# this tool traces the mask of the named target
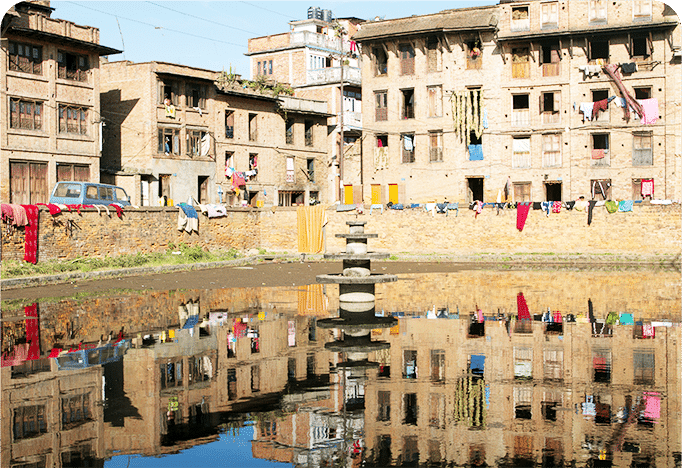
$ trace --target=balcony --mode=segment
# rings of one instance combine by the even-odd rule
[[[327,36],[323,34],[315,33],[308,31],[302,31],[298,32],[292,32],[290,35],[289,46],[312,46],[324,48],[335,52],[342,53],[342,43],[340,38]]]
[[[344,130],[357,129],[362,129],[362,112],[349,112],[345,111],[343,116],[343,120]]]
[[[307,99],[302,99],[294,97],[281,95],[279,99],[281,103],[281,107],[286,110],[293,111],[326,114],[327,112],[327,102],[323,101],[314,101]]]
[[[341,79],[341,67],[328,67],[330,68],[325,68],[310,70],[307,71],[306,85],[314,85],[336,83],[340,83]],[[344,82],[352,84],[357,86],[361,86],[361,69],[359,68],[345,66],[343,72]]]
[[[530,124],[530,109],[516,109],[512,111],[512,126],[519,127],[528,127]]]

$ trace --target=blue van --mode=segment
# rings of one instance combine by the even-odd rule
[[[56,184],[49,200],[49,204],[67,204],[102,205],[117,204],[121,206],[131,206],[130,198],[122,187],[111,185],[98,183],[71,181],[63,181]]]

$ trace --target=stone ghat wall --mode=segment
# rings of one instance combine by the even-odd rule
[[[208,219],[200,213],[198,233],[178,230],[178,208],[168,207],[149,207],[125,210],[122,219],[118,218],[114,209],[110,209],[110,216],[102,208],[100,213],[92,208],[64,212],[52,217],[46,207],[40,207],[38,239],[38,262],[57,259],[69,260],[81,257],[94,257],[117,256],[123,254],[160,252],[165,251],[170,243],[177,245],[184,243],[190,246],[198,245],[211,250],[236,248],[240,251],[258,247],[258,212],[251,210],[231,210],[226,217]],[[24,253],[24,228],[15,229],[11,235],[7,234],[7,225],[3,223],[2,236],[2,259],[22,260]]]
[[[679,204],[669,205],[636,205],[631,212],[609,214],[604,207],[595,207],[591,225],[587,225],[587,213],[573,210],[547,216],[542,210],[530,210],[523,231],[516,230],[516,209],[500,211],[499,216],[495,210],[487,207],[476,218],[472,210],[461,209],[457,217],[452,210],[447,217],[443,214],[431,215],[422,210],[387,210],[359,215],[327,210],[328,222],[326,229],[326,249],[330,252],[345,251],[345,239],[336,238],[335,234],[348,232],[347,220],[367,220],[365,232],[378,234],[378,238],[369,240],[369,250],[396,253],[438,253],[463,256],[481,253],[517,253],[592,254],[679,255],[682,249],[681,209]],[[281,250],[291,252],[297,248],[296,210],[274,212],[265,210],[261,213],[260,228],[260,246],[270,251]]]
[[[595,208],[592,224],[588,226],[586,212],[565,211],[547,216],[544,212],[531,210],[522,232],[516,230],[516,210],[496,211],[487,207],[477,218],[472,210],[462,209],[457,217],[454,212],[434,216],[421,210],[393,211],[358,214],[328,210],[324,244],[329,252],[345,251],[345,241],[334,234],[348,232],[347,220],[367,220],[366,232],[378,234],[378,238],[369,240],[370,250],[400,253],[434,253],[464,256],[485,253],[507,254],[540,253],[569,255],[574,253],[655,256],[678,256],[682,248],[681,208],[679,204],[668,205],[638,205],[632,212],[608,214],[603,207]],[[117,256],[126,253],[165,251],[169,243],[195,245],[212,250],[245,250],[262,248],[270,252],[298,253],[297,213],[295,208],[230,209],[226,217],[210,219],[200,214],[198,233],[177,230],[178,208],[158,207],[125,210],[121,220],[112,209],[111,215],[92,209],[62,213],[53,217],[41,206],[38,249],[38,262],[55,259],[69,260],[79,257]],[[20,228],[8,235],[7,224],[2,225],[2,259],[22,260],[24,251],[24,229]]]

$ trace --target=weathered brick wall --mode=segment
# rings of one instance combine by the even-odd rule
[[[94,209],[84,209],[79,212],[63,212],[53,218],[45,208],[41,208],[38,245],[39,261],[58,259],[68,260],[80,257],[102,257],[141,252],[145,253],[165,251],[169,243],[193,245],[199,245],[210,250],[227,250],[231,248],[242,250],[258,247],[257,225],[258,213],[247,210],[231,209],[226,217],[210,219],[200,215],[198,232],[189,233],[177,230],[178,208],[168,207],[144,207],[146,208],[125,210],[123,218],[119,219],[112,208],[108,217],[103,208],[100,214]],[[23,260],[24,244],[24,228],[16,229],[10,237],[5,228],[2,232],[2,259]]]
[[[345,241],[334,236],[338,233],[348,233],[347,220],[367,220],[366,231],[379,234],[378,238],[369,240],[370,250],[398,253],[438,253],[462,256],[485,253],[504,254],[519,253],[572,254],[657,255],[674,256],[680,254],[682,243],[681,208],[677,205],[637,205],[632,212],[608,214],[603,206],[595,208],[592,224],[587,226],[587,213],[573,210],[547,216],[541,211],[530,210],[523,232],[516,229],[516,210],[501,211],[498,215],[494,209],[487,208],[477,217],[468,209],[460,210],[459,215],[432,215],[420,210],[373,212],[359,215],[327,210],[326,249],[331,252],[345,251]],[[122,220],[111,209],[111,216],[90,209],[50,216],[46,208],[41,208],[39,232],[39,261],[81,257],[114,256],[126,253],[164,251],[170,242],[177,244],[199,245],[210,250],[263,248],[269,251],[298,253],[297,213],[295,208],[266,209],[262,210],[230,209],[227,217],[209,219],[201,214],[198,234],[177,230],[178,208],[147,207],[125,210]],[[9,237],[3,224],[2,237],[2,259],[23,259],[24,229],[16,229]]]

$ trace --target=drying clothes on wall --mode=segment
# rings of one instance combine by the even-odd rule
[[[594,107],[594,103],[592,102],[581,102],[579,105],[579,110],[583,115],[583,122],[592,120],[592,116]]]
[[[642,197],[646,197],[647,196],[653,197],[654,191],[654,180],[652,179],[643,179],[641,182],[641,193]]]
[[[235,172],[235,168],[227,166],[226,165],[225,172],[225,176],[230,179]]]
[[[116,210],[118,218],[121,219],[122,219],[123,211],[122,207],[120,205],[116,204],[112,204],[108,205],[111,206]]]
[[[562,206],[562,202],[558,201],[554,201],[553,203],[552,201],[552,212],[555,213],[560,213],[561,211]]]
[[[631,200],[623,200],[619,202],[618,207],[618,211],[621,212],[631,212],[633,207],[633,201]]]
[[[475,203],[474,212],[475,210],[475,218],[482,212],[483,204],[481,201],[477,200]]]
[[[516,226],[519,231],[522,231],[525,225],[526,220],[530,209],[530,202],[519,202],[517,205],[517,217]]]
[[[242,172],[234,172],[232,176],[232,185],[233,189],[246,185],[246,181],[244,177],[244,173]]]
[[[576,203],[575,201],[569,201],[565,202],[566,209],[570,211],[571,210],[575,207]]]
[[[472,161],[480,161],[484,159],[483,154],[482,145],[478,144],[480,145],[468,145],[469,155],[469,160]]]
[[[618,202],[611,200],[606,200],[605,205],[607,212],[611,214],[616,212],[618,209]]]
[[[23,205],[13,204],[9,204],[9,206],[12,211],[12,224],[16,226],[26,226],[29,222],[26,211]]]
[[[597,160],[602,159],[605,157],[605,150],[603,149],[592,149],[591,153],[591,157],[593,160]]]
[[[517,315],[519,320],[531,320],[530,313],[523,293],[518,293],[517,298]]]
[[[639,103],[642,107],[644,114],[639,114],[641,117],[641,123],[645,125],[648,124],[655,124],[659,117],[659,110],[658,101],[655,97],[650,99],[638,100]]]
[[[596,204],[596,201],[594,200],[590,200],[588,203],[588,222],[587,220],[588,226],[591,225],[593,214],[593,210]]]
[[[178,230],[184,230],[189,233],[193,231],[198,231],[198,216],[196,210],[191,206],[184,203],[177,204],[180,209],[178,211]]]
[[[584,80],[588,77],[595,76],[599,76],[601,72],[602,67],[599,65],[584,65],[577,68],[584,73]]]
[[[174,105],[170,104],[165,106],[165,113],[166,117],[171,118],[175,118],[176,114],[176,110]]]
[[[35,265],[37,262],[38,236],[39,211],[38,207],[34,205],[22,205],[25,211],[28,222],[25,229],[25,245],[24,260]]]
[[[413,137],[410,135],[404,135],[403,139],[405,152],[406,151],[410,152],[414,150],[414,146]]]
[[[637,71],[637,64],[633,62],[629,63],[621,63],[620,66],[621,71],[625,74],[629,74],[633,73]]]
[[[541,205],[542,211],[546,213],[546,216],[549,216],[551,207],[552,206],[552,202],[541,202]]]
[[[632,313],[621,313],[619,317],[619,323],[622,325],[632,325],[634,324],[633,315]]]
[[[608,64],[603,67],[604,71],[613,79],[628,105],[624,107],[626,120],[629,120],[630,114],[629,108],[632,107],[638,115],[643,116],[645,115],[642,107],[626,89],[622,81],[622,77],[619,72],[617,64]]]
[[[208,156],[210,149],[210,136],[208,133],[204,133],[202,137],[201,138],[201,143],[200,147],[201,155],[202,157]]]
[[[36,205],[40,205],[45,206],[49,209],[50,214],[54,216],[61,213],[61,208],[54,204],[37,203]]]
[[[201,211],[207,215],[209,219],[210,218],[220,217],[227,216],[227,211],[225,206],[213,204],[200,204],[199,206]]]

